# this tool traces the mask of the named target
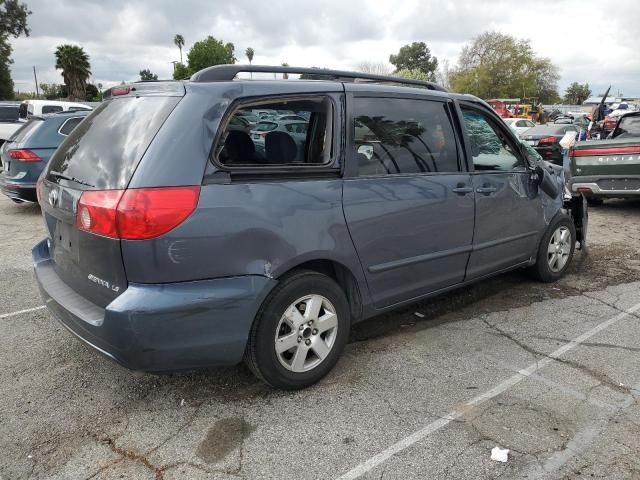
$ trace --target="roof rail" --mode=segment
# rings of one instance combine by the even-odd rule
[[[443,91],[447,91],[445,88],[432,82],[392,76],[369,74],[364,73],[316,68],[249,65],[243,65],[230,64],[226,65],[219,65],[206,68],[195,73],[190,80],[194,82],[232,81],[239,73],[272,73],[303,74],[327,77],[332,80],[353,82],[357,80],[362,80],[372,82],[394,83],[425,87],[432,90]]]

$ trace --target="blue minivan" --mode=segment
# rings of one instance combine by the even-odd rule
[[[33,116],[16,131],[0,148],[0,157],[3,167],[3,171],[0,175],[0,191],[17,203],[36,202],[36,182],[52,154],[61,143],[86,116],[89,112],[83,111],[68,111],[52,114]]]
[[[348,72],[300,68],[227,65],[201,70],[188,81],[136,83],[111,89],[110,97],[85,118],[54,153],[37,188],[48,236],[32,249],[36,276],[49,311],[73,334],[90,347],[129,368],[146,371],[166,371],[235,364],[243,360],[260,379],[277,388],[298,389],[315,383],[334,366],[348,339],[351,325],[395,308],[514,269],[527,268],[542,281],[556,281],[568,268],[577,243],[586,241],[586,201],[566,193],[562,169],[533,157],[487,103],[468,95],[451,94],[433,83]],[[307,125],[294,135],[285,128],[275,128],[258,137],[235,126],[234,118],[254,116],[268,109],[275,119],[294,115]],[[238,80],[241,72],[275,72],[291,74],[290,80]],[[294,80],[294,74],[303,74],[320,80]]]

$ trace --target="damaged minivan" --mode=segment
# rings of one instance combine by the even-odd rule
[[[49,311],[75,336],[100,353],[131,369],[158,372],[235,364],[243,360],[260,379],[279,389],[300,389],[315,383],[332,369],[348,341],[351,326],[383,312],[511,270],[525,268],[542,281],[553,282],[566,272],[578,243],[585,244],[587,212],[583,196],[567,194],[562,168],[537,160],[485,102],[469,95],[452,94],[429,82],[340,71],[298,68],[227,65],[201,70],[188,81],[136,83],[118,87],[63,141],[40,178],[37,192],[49,236],[32,249],[36,277]],[[288,74],[289,80],[238,79],[243,72]],[[322,80],[293,80],[296,74],[307,74]],[[236,122],[237,118],[257,118],[257,122]]]

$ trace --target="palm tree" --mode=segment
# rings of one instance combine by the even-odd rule
[[[83,48],[75,45],[64,44],[57,47],[55,52],[56,62],[55,68],[62,70],[61,74],[64,80],[70,98],[75,99],[84,98],[86,94],[86,84],[91,73],[89,60],[89,56],[84,52]]]
[[[252,61],[254,57],[254,49],[250,47],[248,47],[245,51],[245,54],[247,57],[251,66],[252,62]],[[252,78],[252,71],[250,74],[251,80]]]
[[[245,54],[248,59],[250,64],[251,64],[254,57],[254,53],[255,53],[253,48],[250,47],[246,49]]]
[[[180,54],[180,63],[184,62],[183,61],[182,52],[182,47],[184,46],[185,42],[184,37],[180,34],[176,34],[174,37],[174,44],[179,48]]]

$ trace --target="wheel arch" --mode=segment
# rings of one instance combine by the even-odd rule
[[[362,289],[359,280],[350,269],[342,263],[333,259],[323,258],[314,258],[305,260],[277,273],[274,277],[277,280],[295,271],[305,270],[318,272],[327,276],[333,280],[341,287],[347,298],[349,304],[351,316],[354,323],[363,318],[363,300]]]

